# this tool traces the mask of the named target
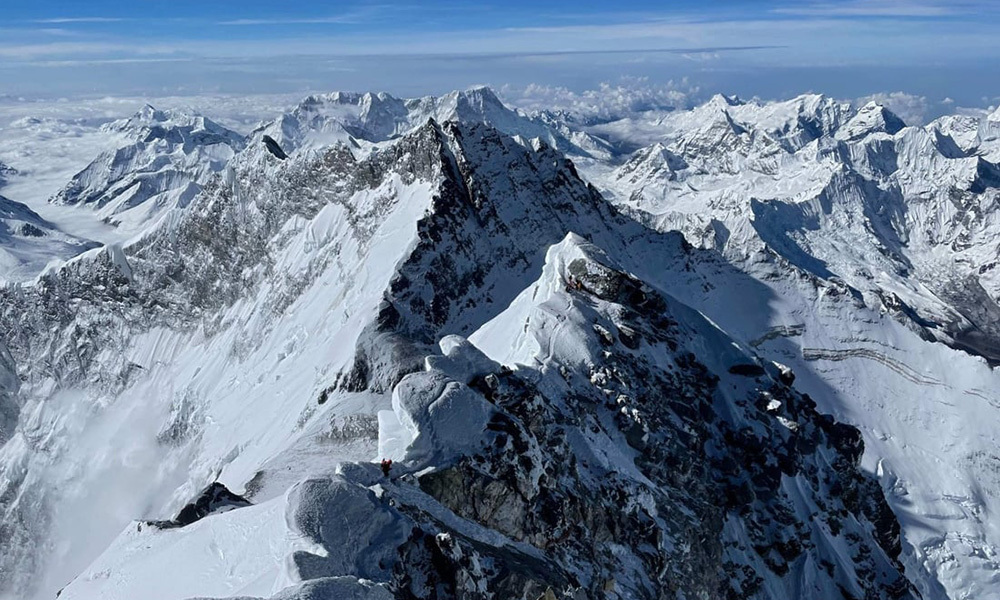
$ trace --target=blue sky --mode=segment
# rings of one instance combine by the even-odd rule
[[[254,0],[236,2],[207,0],[40,0],[5,3],[0,31],[0,95],[147,94],[217,92],[285,92],[339,89],[383,89],[402,94],[432,93],[479,83],[520,86],[536,82],[582,89],[624,76],[676,81],[685,78],[702,89],[770,98],[818,90],[844,97],[899,90],[943,99],[946,95],[967,104],[990,103],[1000,92],[999,2],[985,0],[647,1],[619,2],[506,0],[502,2],[378,0],[345,2]]]

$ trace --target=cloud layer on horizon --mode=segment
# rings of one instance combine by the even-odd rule
[[[970,83],[968,90],[941,89],[941,95],[992,96],[987,80],[995,78],[1000,45],[996,40],[997,10],[984,1],[864,0],[752,3],[725,1],[708,10],[682,0],[672,10],[600,11],[591,9],[554,15],[513,0],[508,10],[499,12],[485,4],[470,8],[445,4],[356,4],[333,14],[322,2],[299,14],[264,16],[252,12],[165,17],[132,14],[44,15],[10,20],[0,28],[0,75],[10,93],[96,93],[149,91],[152,80],[160,90],[204,89],[215,81],[215,91],[258,89],[254,76],[282,75],[269,91],[290,91],[324,85],[330,74],[366,71],[369,77],[346,78],[365,87],[417,88],[428,76],[456,88],[478,79],[507,84],[507,73],[538,81],[562,67],[567,81],[577,80],[575,87],[594,85],[619,69],[617,74],[712,81],[731,71],[737,79],[755,70],[766,70],[774,81],[774,95],[811,88],[812,80],[802,85],[795,78],[810,70],[857,71],[874,80],[886,69],[923,69],[943,86],[958,85],[957,68]],[[583,53],[606,54],[594,61],[578,58]],[[142,66],[159,71],[156,79],[141,71]],[[395,68],[396,63],[407,63],[411,69]],[[429,73],[431,64],[445,73]],[[888,88],[865,88],[871,94]],[[863,88],[845,92],[861,96]]]

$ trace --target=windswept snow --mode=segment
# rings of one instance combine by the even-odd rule
[[[961,113],[913,127],[876,99],[858,106],[812,93],[778,103],[719,96],[688,110],[688,96],[666,92],[635,98],[609,88],[607,103],[570,96],[563,111],[510,109],[488,87],[403,100],[384,93],[316,93],[277,117],[236,103],[216,123],[210,103],[190,109],[144,107],[125,119],[101,101],[76,118],[0,106],[5,145],[0,150],[0,274],[8,282],[0,307],[0,597],[129,598],[368,598],[492,593],[514,597],[598,592],[625,597],[729,592],[752,598],[877,598],[972,599],[1000,594],[1000,500],[996,431],[1000,430],[1000,283],[999,278],[1000,118]],[[176,528],[155,527],[215,481],[253,503]],[[384,456],[396,461],[389,479],[373,463]],[[264,145],[266,135],[288,155],[282,161]]]

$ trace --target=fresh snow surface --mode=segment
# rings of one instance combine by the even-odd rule
[[[285,243],[274,268],[292,280],[299,276],[309,283],[277,321],[269,311],[287,290],[284,279],[262,287],[258,297],[239,301],[217,316],[222,335],[157,327],[132,338],[124,347],[106,349],[97,360],[118,371],[125,364],[142,376],[122,394],[110,395],[100,387],[52,393],[54,382],[39,381],[21,386],[23,396],[38,398],[22,406],[21,435],[0,450],[0,457],[26,485],[46,486],[46,505],[27,509],[69,535],[47,549],[49,572],[42,589],[55,590],[69,582],[115,535],[125,523],[137,518],[164,518],[175,512],[199,489],[217,478],[238,491],[260,471],[278,474],[264,479],[253,500],[282,495],[289,485],[311,474],[332,472],[339,460],[369,459],[375,451],[374,413],[389,401],[363,394],[335,395],[321,407],[315,403],[320,392],[338,371],[350,367],[356,338],[369,319],[419,216],[430,202],[427,184],[389,181],[381,188],[351,197],[350,206],[379,202],[386,196],[398,199],[399,210],[379,222],[362,249],[352,230],[351,214],[341,205],[327,205],[311,219],[287,222],[282,234]],[[345,262],[350,255],[369,257],[360,262]],[[38,448],[36,440],[50,440]]]
[[[411,473],[432,472],[480,450],[495,410],[469,384],[504,364],[550,393],[563,367],[586,369],[600,342],[567,290],[567,264],[600,246],[648,285],[679,300],[673,310],[694,326],[712,371],[724,372],[753,352],[790,368],[820,410],[861,429],[866,447],[860,467],[875,476],[904,532],[900,562],[925,600],[1000,598],[1000,455],[1000,377],[991,365],[1000,362],[1000,214],[1000,116],[956,114],[913,128],[877,102],[856,106],[816,94],[770,103],[717,96],[691,110],[651,108],[605,119],[507,108],[488,87],[403,100],[383,93],[337,93],[250,101],[156,102],[160,110],[96,100],[83,109],[2,104],[0,162],[14,169],[0,189],[0,278],[19,285],[5,310],[0,365],[0,522],[0,598],[60,598],[389,597],[378,562],[405,540],[404,518],[387,500],[420,510],[480,543],[532,554],[503,535],[455,515],[409,483],[383,484],[371,462],[388,456]],[[495,239],[440,242],[441,224],[426,217],[442,205],[439,186],[451,176],[404,147],[431,122],[496,127],[501,143],[483,134],[481,146],[447,139],[437,159],[506,202],[493,209]],[[159,531],[144,520],[170,518],[204,486],[217,480],[254,503],[177,529]],[[627,217],[581,208],[578,197],[545,214],[569,171],[557,154]],[[599,451],[612,470],[635,474],[634,458],[612,444]],[[467,303],[437,313],[435,276],[456,275],[447,294]],[[410,349],[379,333],[386,322],[420,340]],[[420,258],[422,238],[435,240],[453,261]],[[409,293],[415,312],[392,315],[383,302]],[[279,162],[263,150],[262,135],[274,138],[291,157]],[[227,260],[244,270],[223,281],[208,278]],[[656,233],[676,230],[687,239],[686,250]],[[546,168],[556,175],[536,189],[526,183]],[[300,560],[302,552],[324,558],[322,568]],[[517,248],[483,270],[495,250]],[[471,206],[483,201],[469,189],[460,190]],[[382,371],[358,372],[362,358]]]
[[[809,96],[782,103],[742,103],[719,97],[696,109],[648,118],[640,115],[594,128],[647,145],[615,165],[582,159],[582,169],[613,201],[659,229],[681,229],[692,244],[717,250],[756,281],[694,280],[686,294],[670,289],[758,351],[793,368],[799,386],[839,419],[859,426],[866,437],[865,467],[877,474],[906,534],[909,573],[927,598],[979,598],[998,593],[998,544],[996,479],[991,465],[998,421],[997,375],[984,359],[931,341],[937,339],[965,348],[962,331],[991,331],[996,321],[996,231],[995,126],[988,117],[944,117],[923,127],[907,127],[883,107],[871,103],[854,111],[822,97]],[[985,334],[970,345],[993,359]]]

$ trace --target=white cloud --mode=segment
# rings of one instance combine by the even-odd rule
[[[358,24],[361,20],[355,15],[345,15],[343,16],[338,16],[311,18],[293,19],[286,19],[282,18],[272,19],[238,19],[218,22],[217,25],[232,26],[258,26],[279,25],[302,24]]]
[[[189,58],[137,58],[103,59],[58,60],[46,60],[32,61],[31,65],[35,67],[63,67],[86,66],[111,65],[147,64],[164,63],[173,63],[190,62],[195,59]]]
[[[63,17],[59,18],[54,18],[34,20],[33,23],[61,24],[82,23],[112,23],[129,21],[130,19],[114,17]]]
[[[527,111],[564,111],[584,120],[611,120],[645,111],[691,107],[699,89],[685,79],[660,83],[651,82],[648,78],[623,78],[617,83],[602,83],[598,88],[576,92],[563,87],[534,84],[521,88],[505,86],[498,90],[507,103]]]
[[[862,106],[873,101],[882,105],[901,118],[908,125],[923,125],[930,111],[930,104],[925,96],[915,95],[898,91],[889,93],[883,92],[859,98],[854,101],[855,106]]]
[[[128,58],[158,54],[162,55],[175,53],[182,48],[183,44],[156,44],[148,45],[119,42],[75,41],[71,42],[31,43],[0,45],[0,57],[26,60],[47,57],[59,58],[69,60],[78,60],[82,57],[111,59],[118,58]]]
[[[809,2],[792,6],[782,7],[774,9],[774,13],[802,16],[812,16],[877,17],[881,16],[910,17],[935,17],[955,14],[959,12],[956,3],[921,0],[850,0],[839,2]]]

